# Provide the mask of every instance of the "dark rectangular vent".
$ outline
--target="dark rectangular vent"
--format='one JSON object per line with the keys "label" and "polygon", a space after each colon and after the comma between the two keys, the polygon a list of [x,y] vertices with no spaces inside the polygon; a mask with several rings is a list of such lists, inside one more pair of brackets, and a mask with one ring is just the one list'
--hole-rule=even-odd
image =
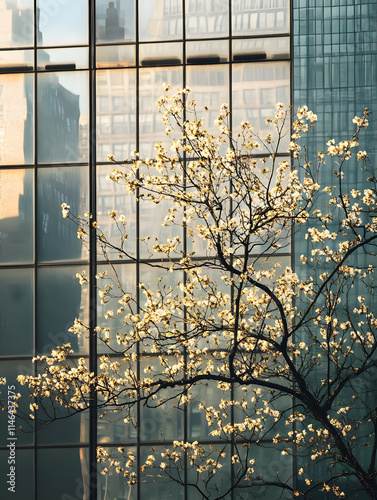
{"label": "dark rectangular vent", "polygon": [[190,64],[204,64],[219,63],[220,61],[220,56],[210,54],[212,55],[201,55],[191,56],[187,58],[187,63]]}
{"label": "dark rectangular vent", "polygon": [[147,58],[142,60],[141,63],[142,66],[168,66],[179,65],[182,63],[180,59],[172,57],[173,58],[160,58],[158,57],[154,58],[150,57],[152,58]]}
{"label": "dark rectangular vent", "polygon": [[244,53],[233,54],[233,61],[236,62],[249,62],[262,60],[266,60],[266,52],[262,51],[256,51],[252,52]]}
{"label": "dark rectangular vent", "polygon": [[76,64],[74,63],[61,63],[57,64],[55,63],[45,64],[45,70],[51,71],[70,70],[75,70],[76,68]]}

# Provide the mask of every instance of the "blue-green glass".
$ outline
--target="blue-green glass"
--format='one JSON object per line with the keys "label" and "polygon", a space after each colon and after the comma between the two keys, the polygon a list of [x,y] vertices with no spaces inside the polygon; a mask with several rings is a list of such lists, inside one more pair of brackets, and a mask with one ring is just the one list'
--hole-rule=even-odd
{"label": "blue-green glass", "polygon": [[[141,464],[144,464],[150,455],[154,455],[156,458],[153,468],[146,468],[146,473],[143,475],[140,487],[140,498],[147,498],[153,500],[184,500],[184,487],[176,481],[170,479],[161,473],[160,463],[164,461],[167,462],[161,456],[165,449],[163,446],[153,446],[153,450],[148,445],[141,447]],[[179,476],[182,471],[183,461],[176,462],[172,468],[168,468],[167,470],[172,478],[179,479]],[[173,448],[171,443],[169,447],[167,444],[166,448]]]}
{"label": "blue-green glass", "polygon": [[[99,472],[107,466],[106,462],[98,464],[98,484],[97,482],[98,493],[97,500],[103,500],[107,497],[113,499],[137,500],[137,484],[128,484],[129,481],[121,474],[104,475]],[[130,446],[124,446],[124,450],[122,454],[117,448],[106,447],[102,445],[110,454],[122,463],[124,459],[128,460],[128,453],[131,453],[136,459],[137,455],[137,448]],[[135,459],[134,466],[126,468],[132,473],[137,474],[137,460]]]}
{"label": "blue-green glass", "polygon": [[[171,442],[177,439],[182,439],[184,434],[183,426],[184,420],[184,415],[182,409],[177,408],[178,399],[173,397],[179,394],[180,390],[166,388],[158,394],[157,399],[151,399],[141,405],[140,424],[140,437],[142,441],[164,441]],[[149,377],[153,378],[154,374],[161,372],[160,360],[157,358],[147,358],[140,361],[141,377]],[[173,366],[177,360],[172,357],[165,357],[166,366]],[[160,405],[160,399],[167,401]]]}
{"label": "blue-green glass", "polygon": [[38,170],[38,183],[37,187],[38,199],[37,226],[38,250],[37,261],[85,260],[88,256],[87,249],[77,237],[77,225],[67,218],[62,218],[62,202],[70,205],[72,213],[77,216],[82,215],[89,210],[88,191],[88,167],[56,167],[52,168],[42,168]]}
{"label": "blue-green glass", "polygon": [[[5,450],[0,450],[0,469],[3,475],[3,485],[2,500],[23,500],[27,498],[29,500],[34,500],[34,451],[31,449],[17,449],[16,445],[15,458],[13,455],[13,449],[9,448]],[[12,483],[15,479],[15,484]],[[8,444],[12,442],[13,441],[9,441]]]}
{"label": "blue-green glass", "polygon": [[34,219],[33,214],[34,203],[33,186],[33,170],[18,169],[6,170],[0,170],[0,263],[4,264],[19,263],[32,263],[34,259],[33,240]]}
{"label": "blue-green glass", "polygon": [[6,447],[9,442],[8,438],[17,438],[16,446],[31,445],[34,443],[35,432],[34,431],[34,421],[28,418],[31,412],[29,406],[33,400],[28,399],[30,392],[26,385],[21,385],[17,380],[17,376],[23,376],[32,375],[34,371],[34,367],[30,359],[19,359],[17,360],[2,360],[0,368],[0,376],[6,378],[6,385],[1,385],[1,399],[5,404],[7,400],[14,401],[13,394],[21,394],[21,398],[18,401],[18,407],[17,411],[19,416],[16,415],[15,421],[15,429],[8,427],[8,415],[7,411],[0,411],[0,425],[3,430],[1,434],[0,443],[0,447]]}
{"label": "blue-green glass", "polygon": [[66,343],[70,343],[72,348],[75,352],[86,353],[88,349],[88,334],[84,332],[79,336],[67,330],[74,324],[75,318],[79,318],[88,325],[89,296],[87,285],[80,285],[75,273],[80,273],[85,270],[88,277],[88,269],[84,266],[65,266],[63,267],[50,267],[40,268],[37,273],[37,315],[38,319],[37,342],[37,348],[38,352],[48,353],[57,346]]}
{"label": "blue-green glass", "polygon": [[[51,498],[51,491],[57,499],[70,498],[85,500],[89,500],[89,486],[90,482],[89,473],[89,457],[87,448],[52,448],[48,449],[40,449],[37,453],[38,466],[37,473],[37,499]],[[64,469],[64,474],[61,473]]]}
{"label": "blue-green glass", "polygon": [[0,330],[2,333],[0,336],[0,356],[19,355],[33,355],[33,269],[0,269],[0,302],[2,305],[2,311],[0,317]]}

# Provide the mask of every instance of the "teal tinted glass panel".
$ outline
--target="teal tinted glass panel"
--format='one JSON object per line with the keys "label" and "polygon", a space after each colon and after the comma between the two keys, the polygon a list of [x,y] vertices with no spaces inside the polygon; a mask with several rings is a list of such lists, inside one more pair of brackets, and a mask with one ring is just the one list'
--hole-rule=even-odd
{"label": "teal tinted glass panel", "polygon": [[135,0],[117,0],[110,2],[107,0],[97,0],[96,5],[96,34],[97,42],[134,41],[135,39]]}
{"label": "teal tinted glass panel", "polygon": [[34,206],[33,199],[33,170],[18,169],[6,170],[0,170],[0,263],[32,263],[34,258],[33,243],[33,210]]}
{"label": "teal tinted glass panel", "polygon": [[[175,439],[183,439],[183,426],[184,422],[183,417],[183,411],[177,408],[177,401],[173,396],[179,394],[180,390],[167,388],[160,392],[155,400],[151,399],[145,404],[141,405],[140,424],[140,436],[143,441],[171,441]],[[148,358],[140,362],[142,376],[147,377],[151,377],[160,370],[160,360],[157,358]],[[174,365],[175,358],[165,357],[166,367]],[[172,401],[167,401],[172,397]],[[164,401],[163,405],[160,401]]]}
{"label": "teal tinted glass panel", "polygon": [[0,6],[0,47],[25,47],[33,45],[34,35],[34,25],[33,0],[24,0],[21,2],[2,2]]}
{"label": "teal tinted glass panel", "polygon": [[77,162],[87,160],[88,156],[88,72],[69,72],[53,73],[48,72],[38,75],[38,162],[43,163]]}
{"label": "teal tinted glass panel", "polygon": [[[7,411],[0,411],[0,424],[3,431],[0,436],[0,446],[5,447],[8,443],[8,437],[13,437],[17,438],[17,446],[28,445],[33,444],[35,435],[34,430],[34,422],[28,418],[30,411],[29,406],[31,402],[29,398],[29,390],[25,385],[21,385],[17,380],[17,376],[22,376],[32,375],[34,367],[31,360],[15,360],[13,361],[1,360],[1,377],[6,377],[6,385],[1,385],[1,399],[5,400],[13,401],[14,394],[22,394],[18,401],[18,407],[16,417],[14,421],[14,427],[10,426],[8,431],[8,418]],[[14,434],[10,434],[12,431]]]}
{"label": "teal tinted glass panel", "polygon": [[164,40],[178,39],[182,38],[183,28],[182,5],[182,0],[171,0],[167,1],[161,0],[139,0],[139,12],[143,12],[139,17],[139,37],[141,41]]}
{"label": "teal tinted glass panel", "polygon": [[[75,318],[80,318],[84,323],[88,324],[89,299],[87,285],[80,286],[75,273],[81,273],[85,268],[81,266],[67,266],[63,267],[52,267],[40,268],[37,273],[37,315],[38,319],[37,342],[37,348],[38,352],[48,353],[57,346],[70,342],[72,349],[76,352],[84,353],[88,351],[88,339],[85,333],[79,336],[68,331],[74,322]],[[85,274],[88,275],[88,269]]]}
{"label": "teal tinted glass panel", "polygon": [[[0,469],[3,475],[3,485],[2,500],[23,500],[27,498],[29,500],[34,500],[34,451],[29,449],[17,449],[17,446],[15,452],[15,457],[13,457],[13,449],[10,453],[11,448],[0,451]],[[12,442],[9,440],[8,444]],[[13,486],[13,480],[15,484]]]}
{"label": "teal tinted glass panel", "polygon": [[[40,449],[37,453],[38,466],[37,475],[37,499],[51,498],[51,491],[57,499],[70,498],[85,500],[89,500],[89,461],[88,450],[84,448],[68,448],[63,449],[56,448],[52,449]],[[64,474],[61,473],[64,469]]]}
{"label": "teal tinted glass panel", "polygon": [[106,156],[112,153],[119,162],[131,157],[132,152],[136,149],[136,130],[135,126],[136,118],[136,71],[132,69],[117,69],[111,70],[97,71],[97,106],[96,110],[97,116],[97,161],[106,161]]}
{"label": "teal tinted glass panel", "polygon": [[[98,473],[98,500],[105,500],[107,495],[108,498],[132,500],[137,500],[137,484],[124,480],[124,478],[121,474],[105,475]],[[136,459],[137,455],[137,447],[128,446],[124,448],[124,452],[120,453],[117,448],[105,448],[105,450],[118,460],[123,461],[125,457],[128,457],[128,453],[131,453]],[[128,468],[131,474],[134,473],[136,478],[137,470],[136,465],[137,461],[135,459],[134,466]],[[99,463],[98,468],[99,472],[105,468],[106,463]]]}
{"label": "teal tinted glass panel", "polygon": [[38,261],[82,260],[87,258],[87,250],[77,237],[77,225],[70,220],[62,217],[61,203],[66,203],[70,205],[72,213],[76,215],[83,215],[88,209],[88,169],[84,167],[56,167],[39,169],[38,174],[38,212],[37,217]]}
{"label": "teal tinted glass panel", "polygon": [[72,0],[54,1],[48,0],[37,0],[38,22],[38,45],[43,46],[71,45],[88,44],[88,0],[82,0],[78,2]]}
{"label": "teal tinted glass panel", "polygon": [[[162,477],[159,463],[164,461],[162,457],[160,460],[161,455],[164,451],[164,447],[160,446],[154,446],[152,451],[149,446],[143,446],[141,449],[141,464],[144,464],[151,454],[156,456],[155,466],[152,468],[148,468],[148,474],[142,478],[143,480],[140,486],[140,498],[147,498],[151,500],[159,500],[164,499],[184,500],[184,489],[180,483],[173,481],[168,477]],[[169,471],[174,479],[179,479],[179,474],[175,466],[173,466]],[[182,461],[177,468],[182,468]]]}
{"label": "teal tinted glass panel", "polygon": [[0,272],[0,302],[2,305],[2,311],[0,317],[0,356],[19,355],[33,355],[33,269],[2,269]]}
{"label": "teal tinted glass panel", "polygon": [[[43,411],[41,408],[37,411],[38,425],[38,443],[41,445],[80,444],[88,442],[89,428],[89,416],[88,412],[75,413],[75,411],[59,406],[49,406],[47,400],[43,405]],[[74,360],[71,365],[75,366]],[[66,399],[69,401],[69,394]]]}
{"label": "teal tinted glass panel", "polygon": [[22,73],[15,73],[11,74],[0,74],[0,165],[21,165],[33,162],[33,146],[34,128],[33,121],[34,111],[33,107],[34,97],[34,90],[33,75]]}

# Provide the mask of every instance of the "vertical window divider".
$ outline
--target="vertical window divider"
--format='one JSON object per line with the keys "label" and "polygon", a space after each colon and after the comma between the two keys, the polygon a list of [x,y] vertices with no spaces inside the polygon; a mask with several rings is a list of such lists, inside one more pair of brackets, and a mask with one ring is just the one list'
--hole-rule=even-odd
{"label": "vertical window divider", "polygon": [[[186,59],[186,0],[182,0],[182,36],[183,40],[182,55],[183,69],[182,73],[183,83],[183,88],[186,88],[187,84]],[[188,429],[189,422],[188,413],[188,405],[191,403],[186,403],[184,408],[183,425],[184,434],[183,438],[185,442],[188,442],[188,438],[189,434]],[[188,500],[188,465],[187,457],[185,454],[184,467],[184,479],[185,483],[184,488],[184,500]],[[187,230],[186,223],[183,227],[183,248],[184,256],[187,256]],[[185,307],[183,315],[183,329],[187,335],[187,311]],[[184,370],[187,371],[187,350],[184,346]],[[184,187],[186,190],[186,174],[184,169],[183,174],[183,179]],[[186,154],[184,151],[183,162],[184,167],[186,170]],[[186,273],[183,271],[183,284],[186,285]],[[184,107],[184,116],[183,114],[184,122],[186,119],[186,113]],[[186,94],[183,94],[182,97],[186,103]],[[183,216],[186,212],[185,206],[183,209]]]}
{"label": "vertical window divider", "polygon": [[[90,329],[89,338],[89,370],[97,376],[97,337],[95,330],[97,319],[97,297],[95,284],[97,247],[96,230],[90,221],[95,220],[97,216],[96,203],[96,1],[92,0],[88,2],[89,30],[89,106],[89,129],[88,133],[89,147],[89,211],[92,215],[94,219],[89,219],[89,251],[89,322]],[[97,442],[97,394],[95,389],[91,389],[91,402],[89,410],[89,500],[97,500],[97,458],[96,454]]]}
{"label": "vertical window divider", "polygon": [[[139,37],[139,0],[135,0],[135,25],[136,73],[136,82],[135,123],[136,145],[136,151],[139,152],[140,148],[140,136],[139,131],[140,121],[139,117],[140,105],[139,99],[140,93],[140,69],[139,46],[140,42]],[[135,206],[136,226],[136,296],[136,300],[137,312],[140,313],[140,291],[138,284],[140,281],[140,212],[139,189],[137,187],[136,194]],[[137,440],[136,446],[137,452],[137,457],[136,461],[137,465],[137,469],[136,498],[141,498],[140,478],[141,456],[141,437],[140,432],[141,406],[140,401],[137,401],[137,430],[136,428]],[[136,360],[137,365],[136,369],[138,381],[141,373],[140,366],[140,346],[137,342],[137,362]],[[137,172],[137,176],[139,179],[139,172]]]}
{"label": "vertical window divider", "polygon": [[[38,253],[37,228],[38,202],[37,192],[38,176],[37,162],[38,154],[38,124],[37,101],[37,49],[38,37],[37,0],[34,0],[33,5],[34,29],[33,52],[34,64],[33,81],[34,85],[33,122],[33,137],[34,145],[33,158],[34,182],[33,189],[34,199],[33,244],[34,248],[33,289],[34,294],[33,305],[33,355],[36,356],[37,352],[37,330],[38,326],[37,309],[37,257]],[[34,499],[37,500],[37,470],[38,456],[37,452],[38,440],[37,430],[38,414],[36,412],[34,424]],[[37,376],[37,363],[34,364],[33,376]],[[37,403],[36,398],[34,398],[34,403]]]}
{"label": "vertical window divider", "polygon": [[[294,49],[292,28],[293,28],[293,17],[294,0],[289,0],[289,44],[290,50],[289,54],[290,60],[290,104],[293,105],[294,101],[294,89],[293,66],[293,53]],[[293,442],[292,461],[292,467],[293,487],[295,491],[297,488],[297,472],[298,468],[297,459],[297,445]],[[295,254],[294,245],[295,239],[292,232],[290,240],[291,246],[290,258],[291,262],[290,265],[294,272],[295,268]],[[292,431],[295,433],[297,426],[295,421],[293,421],[292,426]],[[293,407],[295,407],[297,398],[293,397]],[[291,168],[293,168],[293,156],[291,152]],[[292,124],[293,117],[291,112],[290,127]],[[295,337],[293,337],[293,343],[295,343]],[[293,388],[295,388],[294,383],[293,384]]]}

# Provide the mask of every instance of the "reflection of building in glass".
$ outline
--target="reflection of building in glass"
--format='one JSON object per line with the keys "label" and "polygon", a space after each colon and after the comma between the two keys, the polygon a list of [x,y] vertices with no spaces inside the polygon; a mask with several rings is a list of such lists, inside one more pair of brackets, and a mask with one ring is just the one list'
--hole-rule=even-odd
{"label": "reflection of building in glass", "polygon": [[68,161],[74,161],[80,159],[79,142],[79,125],[80,115],[79,96],[72,93],[59,83],[59,77],[54,73],[46,74],[38,87],[39,100],[38,115],[39,134],[42,134],[43,138],[39,143],[38,156],[42,159],[51,157],[51,152],[63,162]]}
{"label": "reflection of building in glass", "polygon": [[103,42],[109,42],[117,40],[129,40],[133,39],[134,27],[133,28],[134,18],[134,7],[133,0],[117,0],[113,1],[103,0],[99,0],[96,7],[97,11],[96,21],[97,39]]}

